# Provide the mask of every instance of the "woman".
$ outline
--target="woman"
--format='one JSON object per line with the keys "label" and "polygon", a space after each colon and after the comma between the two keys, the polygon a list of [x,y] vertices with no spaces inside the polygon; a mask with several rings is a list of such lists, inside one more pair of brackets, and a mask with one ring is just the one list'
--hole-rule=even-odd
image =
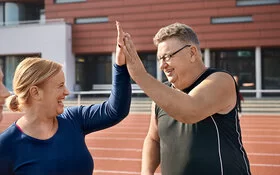
{"label": "woman", "polygon": [[[65,80],[61,65],[51,61],[39,58],[28,58],[22,61],[16,69],[13,84],[15,94],[8,99],[10,109],[14,111],[23,111],[24,115],[0,135],[0,174],[11,175],[38,175],[92,175],[93,169],[93,161],[85,143],[85,135],[115,125],[128,115],[131,101],[131,88],[129,75],[126,68],[124,55],[121,54],[119,47],[117,47],[116,60],[113,70],[114,74],[112,91],[108,101],[101,104],[97,104],[86,107],[84,106],[73,107],[64,109],[63,101],[69,92],[65,86]],[[120,44],[124,41],[118,41]]]}
{"label": "woman", "polygon": [[3,113],[2,115],[3,111],[3,106],[5,103],[5,99],[10,95],[9,91],[8,91],[3,83],[3,78],[4,76],[2,71],[0,67],[0,123],[3,117]]}

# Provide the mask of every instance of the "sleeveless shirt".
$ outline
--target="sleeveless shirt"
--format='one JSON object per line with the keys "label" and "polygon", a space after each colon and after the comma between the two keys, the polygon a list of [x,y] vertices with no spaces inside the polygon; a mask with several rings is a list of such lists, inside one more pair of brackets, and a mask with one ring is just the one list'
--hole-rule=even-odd
{"label": "sleeveless shirt", "polygon": [[[160,147],[161,167],[162,175],[251,175],[248,158],[242,143],[241,130],[237,111],[238,105],[238,101],[236,105],[228,114],[214,114],[208,117],[203,120],[193,124],[188,124],[180,122],[169,116],[166,112],[156,105],[155,111],[158,121],[158,132],[160,139]],[[191,86],[183,90],[187,94],[200,83],[213,73],[224,71],[211,68],[208,68]],[[238,94],[238,88],[236,84],[236,94]]]}

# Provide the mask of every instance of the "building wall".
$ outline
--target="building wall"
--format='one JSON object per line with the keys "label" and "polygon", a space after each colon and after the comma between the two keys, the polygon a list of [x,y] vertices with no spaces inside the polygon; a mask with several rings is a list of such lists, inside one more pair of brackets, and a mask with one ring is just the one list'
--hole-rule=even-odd
{"label": "building wall", "polygon": [[[67,74],[66,79],[66,84],[68,88],[72,91],[75,83],[75,59],[72,53],[72,35],[71,26],[64,23],[52,23],[50,24],[34,24],[14,26],[7,26],[0,29],[0,56],[18,55],[37,54],[41,54],[41,57],[44,58],[55,61],[63,65],[64,72]],[[11,75],[5,75],[8,76],[13,76]]]}
{"label": "building wall", "polygon": [[[202,48],[229,48],[265,46],[280,46],[280,4],[276,5],[244,6],[236,6],[236,0],[178,0],[156,0],[158,1],[144,0],[139,1],[135,0],[87,0],[87,2],[55,4],[53,0],[45,0],[46,19],[65,18],[67,22],[73,24],[75,20],[78,17],[108,17],[109,23],[87,24],[73,25],[73,51],[75,54],[86,53],[94,53],[113,52],[115,49],[116,34],[115,23],[116,19],[121,22],[124,29],[132,35],[135,43],[139,51],[155,51],[156,49],[152,42],[152,38],[160,27],[176,22],[180,22],[190,25],[198,34]],[[246,23],[224,24],[211,24],[211,17],[220,17],[251,16],[254,22]]]}

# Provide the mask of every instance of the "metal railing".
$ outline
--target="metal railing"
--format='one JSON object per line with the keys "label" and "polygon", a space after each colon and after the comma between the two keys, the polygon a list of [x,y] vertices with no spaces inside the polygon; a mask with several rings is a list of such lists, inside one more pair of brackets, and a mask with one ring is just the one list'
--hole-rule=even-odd
{"label": "metal railing", "polygon": [[36,24],[36,25],[40,24],[44,24],[59,23],[65,23],[65,20],[62,18],[58,18],[60,19],[54,19],[40,20],[36,20],[20,21],[12,21],[4,22],[0,22],[0,27],[12,27],[16,26],[25,25]]}
{"label": "metal railing", "polygon": [[[94,91],[74,91],[70,92],[70,95],[77,95],[77,104],[80,105],[81,103],[81,96],[84,95],[107,95],[105,94],[109,95],[111,92],[111,90],[96,90]],[[269,89],[271,90],[240,90],[241,93],[255,93],[259,92],[262,93],[272,93],[270,94],[276,93],[280,93],[280,89],[274,89],[276,90]],[[132,90],[132,94],[144,94],[144,92],[143,90],[133,89]]]}
{"label": "metal railing", "polygon": [[258,93],[256,92],[265,93],[280,93],[280,89],[270,89],[266,90],[240,90],[241,93]]}
{"label": "metal railing", "polygon": [[[70,95],[77,95],[77,105],[79,106],[81,103],[81,96],[84,95],[105,95],[107,94],[108,96],[111,92],[111,90],[97,90],[95,91],[77,91],[73,92],[75,91],[70,92]],[[132,94],[144,94],[144,91],[142,90],[132,90]]]}

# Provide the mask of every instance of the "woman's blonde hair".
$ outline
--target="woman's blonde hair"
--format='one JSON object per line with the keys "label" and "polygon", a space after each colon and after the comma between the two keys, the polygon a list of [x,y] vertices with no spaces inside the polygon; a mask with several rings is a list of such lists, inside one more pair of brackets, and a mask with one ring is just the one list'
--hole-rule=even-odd
{"label": "woman's blonde hair", "polygon": [[13,80],[13,89],[14,95],[10,96],[6,101],[7,106],[10,110],[15,111],[22,111],[23,107],[28,104],[28,100],[30,95],[29,91],[32,86],[37,86],[45,82],[47,79],[56,74],[62,69],[61,65],[55,62],[41,58],[36,57],[34,58],[28,57],[23,60],[16,68]]}

